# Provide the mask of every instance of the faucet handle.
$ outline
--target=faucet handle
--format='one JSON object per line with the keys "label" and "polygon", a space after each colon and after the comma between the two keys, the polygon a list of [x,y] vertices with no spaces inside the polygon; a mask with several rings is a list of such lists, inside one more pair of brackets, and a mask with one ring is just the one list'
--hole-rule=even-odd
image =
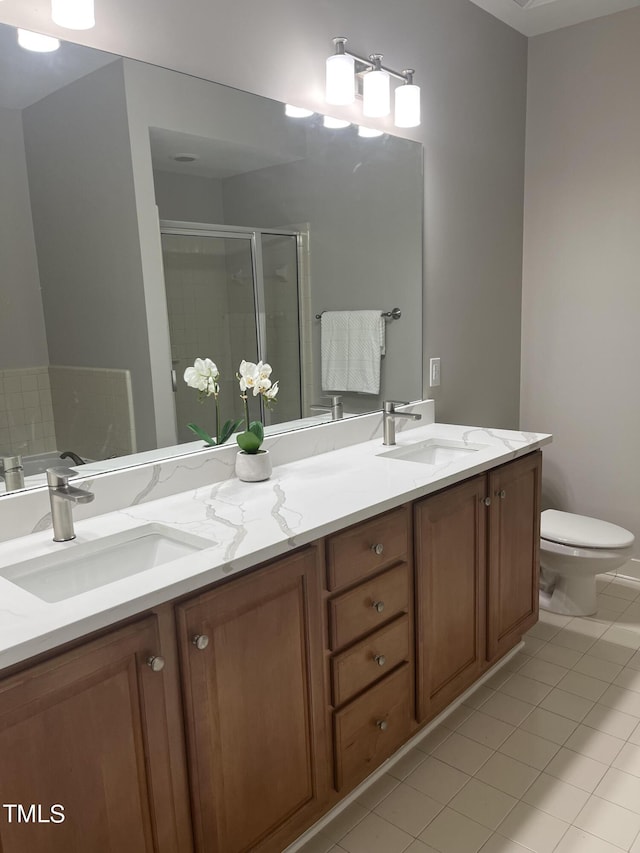
{"label": "faucet handle", "polygon": [[70,472],[69,468],[59,467],[47,468],[47,483],[50,488],[58,488],[67,486],[70,477],[78,476],[76,472]]}
{"label": "faucet handle", "polygon": [[400,406],[409,405],[408,402],[392,400],[385,400],[383,403],[383,410],[388,413],[392,413],[396,411],[395,407]]}

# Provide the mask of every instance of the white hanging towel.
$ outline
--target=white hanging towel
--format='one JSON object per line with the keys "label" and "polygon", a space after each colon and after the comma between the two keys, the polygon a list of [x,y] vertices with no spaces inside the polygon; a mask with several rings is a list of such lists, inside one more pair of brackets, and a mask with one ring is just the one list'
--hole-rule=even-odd
{"label": "white hanging towel", "polygon": [[325,311],[321,318],[321,343],[322,387],[323,391],[352,391],[373,394],[380,394],[380,374],[381,356],[385,354],[385,321],[380,310],[360,310],[358,311]]}

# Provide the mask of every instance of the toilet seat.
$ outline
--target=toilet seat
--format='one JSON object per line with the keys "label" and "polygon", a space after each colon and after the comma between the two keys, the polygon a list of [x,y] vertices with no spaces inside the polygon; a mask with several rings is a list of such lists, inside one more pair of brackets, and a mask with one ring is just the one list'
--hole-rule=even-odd
{"label": "toilet seat", "polygon": [[550,542],[577,548],[616,550],[629,548],[634,543],[635,537],[631,532],[615,524],[585,516],[554,510],[544,510],[541,514],[541,538]]}

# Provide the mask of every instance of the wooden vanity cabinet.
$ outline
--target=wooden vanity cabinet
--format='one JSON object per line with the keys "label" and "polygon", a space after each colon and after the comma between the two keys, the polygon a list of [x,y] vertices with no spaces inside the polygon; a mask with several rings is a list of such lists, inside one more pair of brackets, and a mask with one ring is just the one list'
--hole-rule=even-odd
{"label": "wooden vanity cabinet", "polygon": [[414,506],[417,642],[417,720],[422,723],[435,716],[477,679],[483,668],[485,657],[485,627],[486,521],[483,500],[486,495],[486,477],[479,476],[419,501]]}
{"label": "wooden vanity cabinet", "polygon": [[428,497],[415,504],[415,546],[417,645],[417,714],[419,723],[425,723],[441,711],[475,681],[481,673],[513,647],[538,618],[539,539],[541,451],[526,456]]}
{"label": "wooden vanity cabinet", "polygon": [[177,607],[178,642],[181,661],[196,850],[202,853],[241,853],[245,851],[279,853],[325,811],[329,788],[322,661],[321,593],[322,573],[317,549],[309,546],[244,577],[191,598]]}
{"label": "wooden vanity cabinet", "polygon": [[[169,759],[175,747],[169,728],[165,690],[166,671],[154,671],[147,661],[161,652],[157,620],[151,616],[30,667],[0,682],[0,790],[3,804],[20,804],[27,813],[34,804],[30,822],[18,821],[15,809],[11,823],[4,807],[0,828],[0,849],[5,853],[112,853],[116,850],[138,853],[182,853],[192,850],[186,789],[177,790],[178,769]],[[44,823],[36,819],[51,819],[51,805],[61,804],[65,821]],[[162,665],[156,656],[155,667]]]}
{"label": "wooden vanity cabinet", "polygon": [[359,783],[395,752],[410,736],[414,725],[414,692],[413,575],[411,549],[411,511],[409,506],[403,506],[329,537],[327,543],[328,678],[331,688],[330,714],[333,732],[335,790],[342,795]]}
{"label": "wooden vanity cabinet", "polygon": [[494,662],[505,654],[538,619],[539,603],[539,563],[541,478],[542,452],[538,451],[488,472],[488,492],[491,502],[488,513],[489,536],[488,545],[487,607],[487,661]]}

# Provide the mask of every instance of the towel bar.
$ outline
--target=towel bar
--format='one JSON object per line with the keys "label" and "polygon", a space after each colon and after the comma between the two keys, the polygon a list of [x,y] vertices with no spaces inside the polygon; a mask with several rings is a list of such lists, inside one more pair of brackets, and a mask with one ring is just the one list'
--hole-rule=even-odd
{"label": "towel bar", "polygon": [[[388,319],[400,319],[402,315],[401,310],[395,306],[391,311],[387,312],[382,312],[381,316]],[[323,313],[326,312],[321,312],[320,314],[316,314],[315,317],[317,320],[321,319]]]}

